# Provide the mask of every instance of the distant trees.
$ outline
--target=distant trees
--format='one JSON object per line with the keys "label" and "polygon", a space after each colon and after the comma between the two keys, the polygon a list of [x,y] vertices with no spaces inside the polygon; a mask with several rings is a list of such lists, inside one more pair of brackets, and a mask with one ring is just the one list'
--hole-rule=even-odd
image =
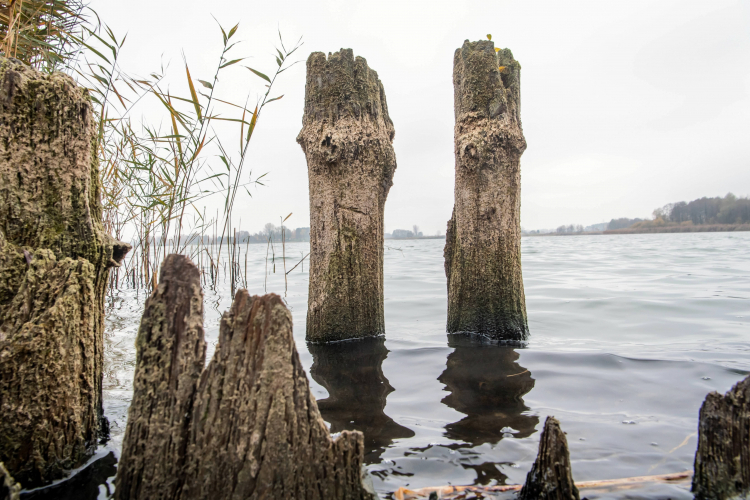
{"label": "distant trees", "polygon": [[682,202],[670,203],[653,211],[653,219],[649,220],[620,218],[611,220],[606,230],[613,230],[630,228],[635,229],[700,225],[737,225],[750,223],[750,199],[746,197],[738,197],[729,192],[725,197],[705,197],[688,202]]}
{"label": "distant trees", "polygon": [[745,224],[750,223],[750,199],[746,197],[738,197],[729,192],[725,197],[717,197],[711,198],[705,197],[688,202],[670,203],[654,211],[654,220],[661,218],[665,223],[678,224],[691,223],[695,225],[710,224]]}
{"label": "distant trees", "polygon": [[584,227],[580,224],[576,225],[571,224],[569,225],[565,225],[559,226],[556,230],[557,233],[579,233],[584,231]]}
{"label": "distant trees", "polygon": [[632,226],[636,223],[644,221],[643,219],[637,218],[633,219],[625,218],[620,218],[616,219],[612,219],[607,226],[607,230],[625,229]]}

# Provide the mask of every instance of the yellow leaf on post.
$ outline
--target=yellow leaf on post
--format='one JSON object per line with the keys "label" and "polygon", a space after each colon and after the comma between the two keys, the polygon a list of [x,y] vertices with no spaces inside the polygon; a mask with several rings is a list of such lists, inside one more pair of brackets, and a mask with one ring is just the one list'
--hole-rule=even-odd
{"label": "yellow leaf on post", "polygon": [[497,52],[501,51],[499,50],[501,49],[496,47],[495,50]]}
{"label": "yellow leaf on post", "polygon": [[490,34],[485,35],[487,36],[487,39],[491,41],[492,39],[492,35]]}
{"label": "yellow leaf on post", "polygon": [[503,72],[506,68],[506,66],[499,66],[498,69],[499,72]]}

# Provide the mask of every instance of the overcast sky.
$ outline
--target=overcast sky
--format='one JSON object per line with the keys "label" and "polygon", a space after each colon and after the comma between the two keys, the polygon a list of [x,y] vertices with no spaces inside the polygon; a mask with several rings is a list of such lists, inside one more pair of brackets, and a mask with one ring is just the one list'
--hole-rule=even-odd
{"label": "overcast sky", "polygon": [[[124,70],[145,75],[169,62],[173,91],[186,94],[182,58],[184,52],[194,78],[210,79],[222,40],[211,15],[228,28],[240,21],[238,55],[249,56],[247,63],[262,71],[273,71],[277,25],[288,42],[304,37],[299,60],[314,51],[333,52],[345,47],[366,58],[383,83],[396,133],[394,144],[398,165],[385,210],[386,231],[418,225],[426,235],[444,230],[452,210],[454,177],[452,64],[454,51],[467,39],[478,40],[490,32],[497,46],[510,48],[522,67],[522,121],[528,147],[522,158],[522,226],[527,229],[551,228],[570,223],[587,225],[621,217],[647,217],[655,208],[670,202],[725,194],[750,195],[750,2],[718,0],[541,1],[301,0],[201,0],[92,0],[91,5],[118,35],[129,34],[121,60]],[[254,231],[293,211],[290,228],[309,225],[307,170],[304,154],[294,140],[301,128],[305,77],[304,63],[284,73],[277,90],[286,97],[268,106],[253,140],[251,166],[255,173],[268,172],[267,185],[237,203],[243,229]],[[263,89],[260,80],[238,65],[222,79],[222,96],[238,101]]]}

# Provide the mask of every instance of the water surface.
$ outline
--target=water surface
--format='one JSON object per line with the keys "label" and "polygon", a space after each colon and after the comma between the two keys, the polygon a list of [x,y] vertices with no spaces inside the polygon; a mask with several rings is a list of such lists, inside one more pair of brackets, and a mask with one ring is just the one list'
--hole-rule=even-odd
{"label": "water surface", "polygon": [[[266,246],[249,245],[250,293],[276,292],[285,298],[293,314],[296,343],[322,414],[334,433],[348,428],[364,431],[367,449],[366,460],[377,490],[384,495],[402,486],[413,488],[449,484],[510,484],[523,482],[537,452],[539,434],[546,416],[555,415],[568,435],[574,479],[580,481],[669,473],[692,469],[699,407],[708,391],[724,392],[750,372],[750,233],[676,234],[555,237],[525,237],[522,242],[523,269],[531,340],[524,349],[497,345],[464,336],[446,335],[446,282],[443,266],[443,240],[385,241],[385,338],[311,346],[304,342],[308,276],[307,261],[289,274],[286,293],[282,259],[269,264],[264,288]],[[105,410],[112,424],[113,440],[106,448],[118,452],[131,396],[135,354],[133,346],[145,294],[125,289],[108,300]],[[205,324],[210,357],[217,341],[220,313],[230,308],[228,284],[220,284],[217,291],[206,290]],[[642,497],[693,498],[685,489],[667,487],[640,491]],[[287,244],[287,270],[308,252],[308,244]]]}

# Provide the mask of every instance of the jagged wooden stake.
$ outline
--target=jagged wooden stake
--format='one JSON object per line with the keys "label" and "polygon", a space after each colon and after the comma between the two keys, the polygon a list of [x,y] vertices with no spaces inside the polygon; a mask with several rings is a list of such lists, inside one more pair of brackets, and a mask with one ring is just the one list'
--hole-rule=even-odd
{"label": "jagged wooden stake", "polygon": [[696,500],[722,500],[739,497],[746,497],[750,491],[750,377],[746,377],[723,396],[716,392],[708,394],[700,410],[698,433],[698,445],[695,457],[692,490]]}
{"label": "jagged wooden stake", "polygon": [[149,299],[138,336],[135,386],[115,493],[116,499],[161,498],[192,500],[211,498],[259,499],[264,498],[348,499],[372,500],[372,494],[363,486],[362,469],[364,452],[363,437],[360,432],[343,432],[333,441],[318,411],[293,341],[291,315],[278,296],[250,297],[246,290],[238,290],[230,311],[223,314],[216,353],[196,384],[204,349],[197,269],[183,257],[170,256],[164,263],[159,286]]}
{"label": "jagged wooden stake", "polygon": [[492,41],[467,42],[454,54],[455,170],[455,206],[447,228],[444,254],[448,288],[447,333],[472,332],[500,340],[518,341],[528,339],[528,329],[521,267],[520,188],[520,157],[526,147],[520,121],[520,66],[507,48],[496,54]]}
{"label": "jagged wooden stake", "polygon": [[0,459],[18,482],[31,489],[63,476],[65,470],[81,466],[96,448],[99,438],[106,436],[108,426],[102,409],[103,339],[104,294],[110,267],[117,266],[131,246],[114,240],[103,232],[98,165],[95,147],[96,128],[88,93],[64,73],[43,74],[15,60],[0,58]]}
{"label": "jagged wooden stake", "polygon": [[579,500],[579,493],[573,481],[569,452],[567,441],[558,421],[553,417],[548,417],[541,436],[538,455],[528,475],[519,497],[520,500]]}
{"label": "jagged wooden stake", "polygon": [[389,115],[383,86],[376,72],[369,68],[364,57],[354,57],[351,49],[343,49],[327,57],[318,51],[308,57],[303,127],[297,139],[307,157],[310,200],[310,273],[306,337],[308,341],[330,341],[381,335],[384,331],[383,263],[384,207],[396,167],[396,159],[392,143],[395,131]]}
{"label": "jagged wooden stake", "polygon": [[186,256],[168,255],[161,268],[158,286],[146,302],[136,341],[137,356],[134,383],[134,396],[129,409],[126,431],[116,482],[117,498],[175,498],[182,485],[194,398],[199,377],[204,367],[206,350],[203,327],[203,300],[199,270]]}

